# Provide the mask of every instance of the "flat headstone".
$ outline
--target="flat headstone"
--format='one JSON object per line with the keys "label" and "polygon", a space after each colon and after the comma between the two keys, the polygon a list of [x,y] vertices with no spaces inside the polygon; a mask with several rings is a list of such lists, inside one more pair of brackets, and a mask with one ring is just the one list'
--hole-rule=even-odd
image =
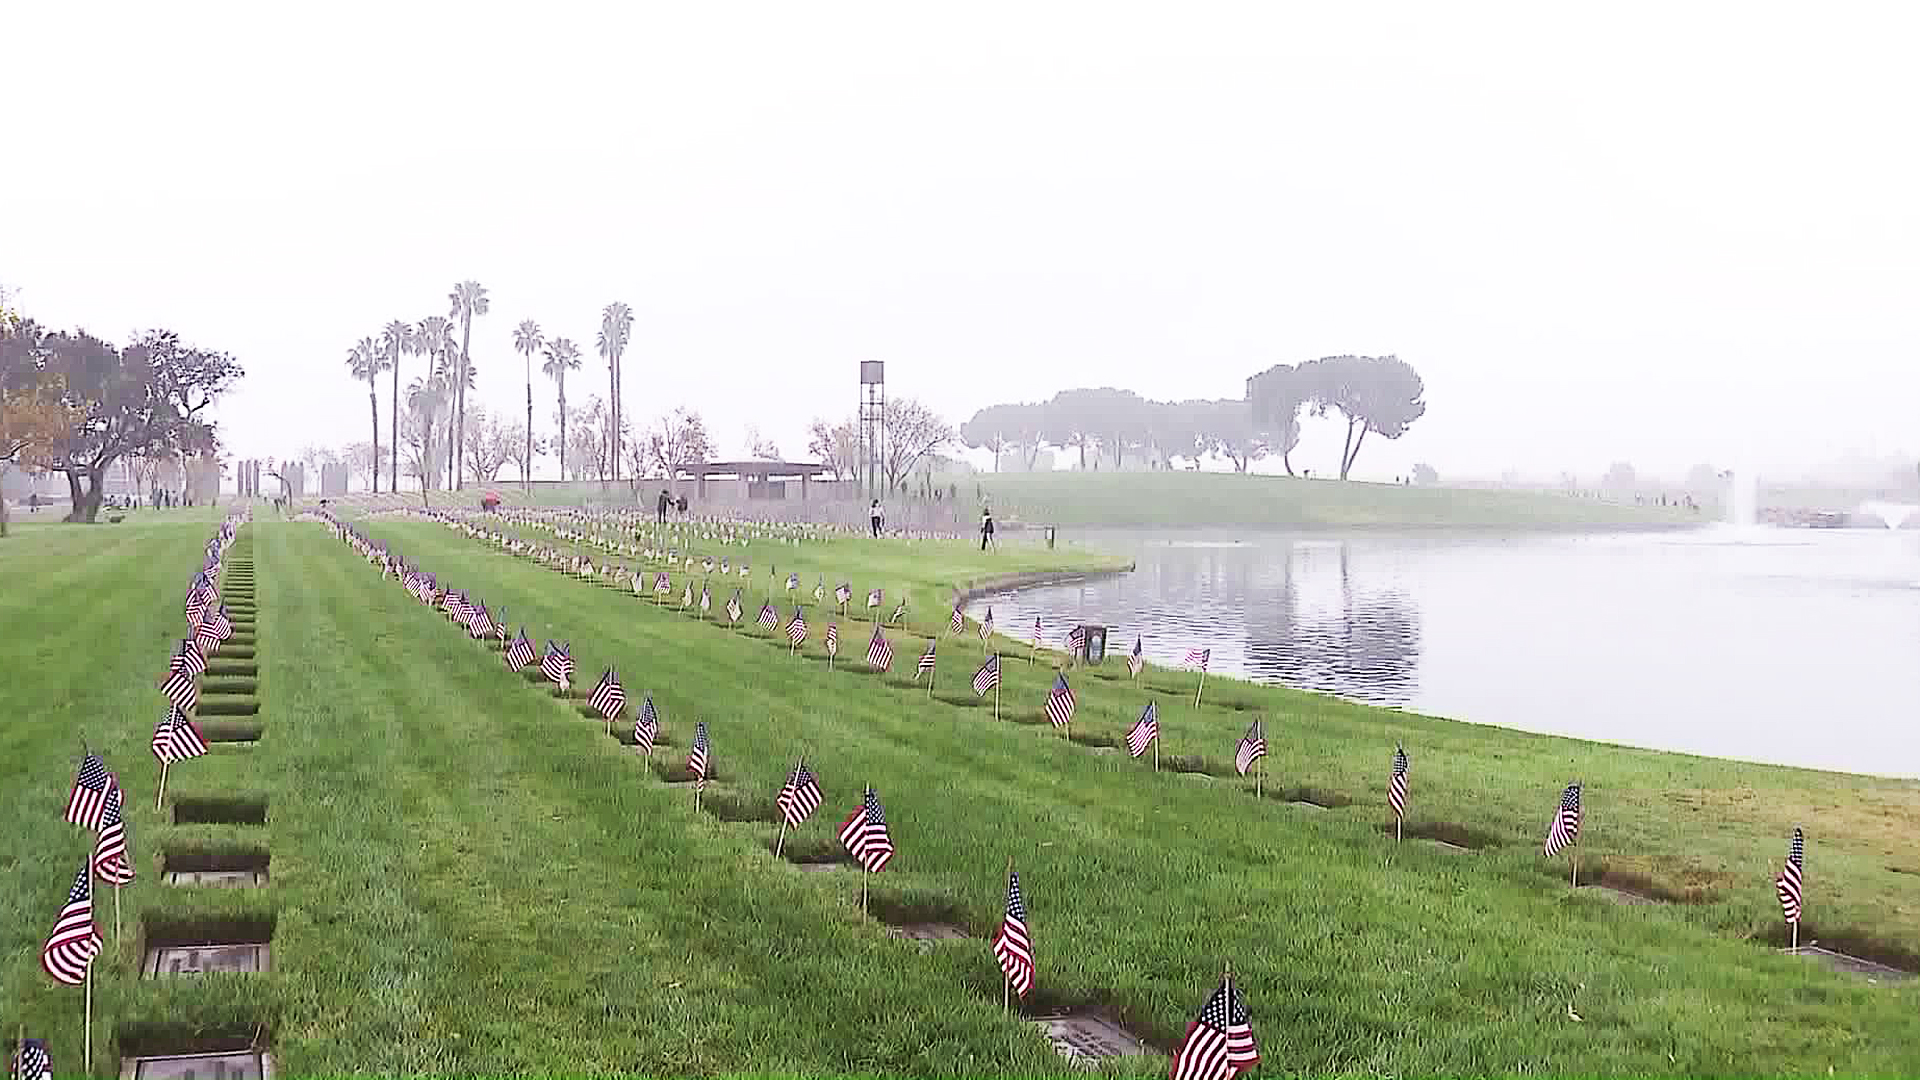
{"label": "flat headstone", "polygon": [[1210,781],[1216,778],[1203,772],[1191,771],[1182,773],[1183,776],[1192,779],[1196,779]]}
{"label": "flat headstone", "polygon": [[224,887],[253,887],[261,885],[265,873],[255,870],[204,870],[200,871],[170,871],[166,876],[167,883],[177,885],[204,885]]}
{"label": "flat headstone", "polygon": [[236,973],[257,973],[267,971],[270,965],[270,945],[257,943],[157,947],[148,949],[143,965],[143,974],[151,979],[164,975],[194,975],[213,972]]}
{"label": "flat headstone", "polygon": [[965,939],[969,936],[959,927],[942,923],[915,923],[896,926],[890,925],[885,928],[886,934],[891,937],[919,942],[928,943],[949,940]]}
{"label": "flat headstone", "polygon": [[1071,1063],[1085,1068],[1097,1068],[1104,1060],[1144,1054],[1146,1049],[1141,1042],[1118,1025],[1099,1016],[1082,1014],[1059,1017],[1038,1018],[1032,1021],[1057,1051]]}
{"label": "flat headstone", "polygon": [[274,1074],[270,1056],[260,1051],[248,1050],[194,1054],[135,1057],[123,1059],[120,1077],[124,1080],[271,1080]]}
{"label": "flat headstone", "polygon": [[1632,905],[1646,905],[1658,903],[1656,899],[1602,884],[1581,886],[1582,889],[1591,889],[1598,895],[1617,903]]}
{"label": "flat headstone", "polygon": [[1441,839],[1428,837],[1416,838],[1433,845],[1446,849],[1454,851],[1467,852],[1473,849]]}
{"label": "flat headstone", "polygon": [[1915,979],[1915,973],[1896,968],[1815,945],[1803,945],[1796,950],[1786,949],[1780,950],[1814,959],[1837,971],[1862,977],[1871,982],[1898,982]]}
{"label": "flat headstone", "polygon": [[831,872],[846,864],[831,862],[800,862],[794,864],[800,871],[810,873],[824,873]]}
{"label": "flat headstone", "polygon": [[1289,802],[1291,806],[1318,811],[1323,811],[1329,809],[1328,807],[1308,801],[1299,800]]}

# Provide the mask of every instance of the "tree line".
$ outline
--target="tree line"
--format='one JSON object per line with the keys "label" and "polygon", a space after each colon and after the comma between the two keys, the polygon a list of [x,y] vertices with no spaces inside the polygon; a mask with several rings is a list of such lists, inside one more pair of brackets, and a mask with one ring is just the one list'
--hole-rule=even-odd
{"label": "tree line", "polygon": [[80,330],[55,331],[0,305],[0,471],[19,464],[66,475],[72,503],[67,521],[92,522],[98,517],[107,469],[124,458],[150,462],[214,454],[218,448],[217,428],[207,416],[207,409],[245,374],[240,364],[227,353],[188,344],[173,330],[149,329],[121,347]]}
{"label": "tree line", "polygon": [[1017,452],[1030,470],[1046,445],[1078,451],[1080,468],[1098,467],[1103,460],[1117,469],[1129,453],[1165,463],[1174,457],[1196,458],[1214,453],[1229,460],[1238,472],[1264,457],[1278,456],[1288,476],[1296,474],[1290,458],[1301,439],[1301,417],[1335,414],[1347,422],[1339,475],[1346,480],[1369,434],[1392,440],[1401,437],[1425,412],[1423,380],[1411,365],[1397,358],[1342,355],[1293,364],[1277,364],[1247,378],[1245,395],[1239,399],[1150,400],[1130,391],[1108,387],[1064,390],[1044,402],[995,404],[979,411],[958,430],[966,446],[990,450],[998,461],[1003,452]]}

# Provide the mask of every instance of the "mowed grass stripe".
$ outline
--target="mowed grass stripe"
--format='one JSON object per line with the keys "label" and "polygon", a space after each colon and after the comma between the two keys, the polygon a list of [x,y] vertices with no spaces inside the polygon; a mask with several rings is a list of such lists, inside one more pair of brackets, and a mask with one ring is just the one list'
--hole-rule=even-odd
{"label": "mowed grass stripe", "polygon": [[274,682],[269,737],[257,755],[272,800],[273,889],[282,897],[273,976],[284,989],[274,1041],[283,1068],[296,1075],[343,1071],[491,1073],[566,1069],[707,1073],[748,1069],[953,1073],[1006,1065],[1027,1072],[1054,1064],[1044,1046],[998,1016],[998,1003],[979,999],[932,972],[902,961],[912,952],[858,925],[839,890],[774,867],[748,836],[696,814],[680,792],[663,789],[594,725],[514,679],[499,660],[385,583],[315,526],[263,529],[263,606],[276,626],[300,627],[301,654],[263,651],[263,679]]}
{"label": "mowed grass stripe", "polygon": [[[771,793],[802,742],[819,768],[835,820],[870,778],[885,797],[901,856],[881,886],[903,900],[957,910],[977,934],[996,919],[1008,856],[1023,868],[1047,996],[1105,1004],[1161,1045],[1171,1045],[1228,959],[1253,998],[1270,1058],[1308,1070],[1589,1072],[1596,1060],[1633,1073],[1764,1071],[1843,1058],[1864,1072],[1898,1071],[1915,1053],[1898,1038],[1861,1035],[1915,1030],[1893,994],[1855,987],[1667,910],[1629,912],[1557,885],[1524,844],[1475,856],[1383,841],[1377,816],[1349,810],[1320,814],[1252,800],[1208,783],[1154,775],[1140,763],[1093,756],[1031,727],[992,723],[989,710],[957,707],[779,655],[767,646],[474,545],[441,526],[376,523],[368,527],[450,584],[508,610],[536,636],[571,638],[583,687],[616,660],[634,701],[651,686],[683,740],[696,718],[713,721],[716,758],[746,791]],[[984,1000],[998,993],[998,975],[982,952],[956,946],[932,959]],[[1190,720],[1219,732],[1225,755],[1247,719],[1229,708]],[[1378,742],[1382,721],[1351,716],[1309,741],[1329,741],[1363,725]],[[1038,670],[1018,677],[1035,708],[1049,676]],[[1476,729],[1406,718],[1462,741]],[[449,639],[468,647],[441,615],[420,610]],[[1483,791],[1463,786],[1452,802],[1484,805]],[[1483,760],[1486,785],[1511,777]],[[946,660],[945,685],[965,687]]]}

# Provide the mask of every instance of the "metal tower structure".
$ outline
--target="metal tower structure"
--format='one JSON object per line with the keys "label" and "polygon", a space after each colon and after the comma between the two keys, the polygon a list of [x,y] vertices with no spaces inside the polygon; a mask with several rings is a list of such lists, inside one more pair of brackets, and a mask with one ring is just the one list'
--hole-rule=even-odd
{"label": "metal tower structure", "polygon": [[886,431],[886,399],[883,361],[861,361],[860,366],[860,396],[858,406],[860,454],[856,470],[860,475],[864,497],[878,498],[885,484],[883,450]]}

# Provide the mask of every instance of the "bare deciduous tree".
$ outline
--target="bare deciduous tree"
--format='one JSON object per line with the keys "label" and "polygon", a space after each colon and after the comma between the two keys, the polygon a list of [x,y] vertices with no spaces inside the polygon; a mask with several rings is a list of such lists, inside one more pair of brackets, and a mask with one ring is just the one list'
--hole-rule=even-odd
{"label": "bare deciduous tree", "polygon": [[470,477],[477,483],[492,484],[503,465],[521,451],[521,446],[508,446],[508,429],[502,426],[498,418],[477,404],[469,408],[465,430],[462,459]]}
{"label": "bare deciduous tree", "polygon": [[654,468],[671,481],[681,467],[707,462],[711,457],[711,444],[702,418],[699,413],[682,406],[656,420],[648,435],[648,459]]}
{"label": "bare deciduous tree", "polygon": [[858,465],[860,444],[858,428],[851,419],[830,426],[824,418],[815,418],[810,425],[807,451],[840,481],[856,474]]}
{"label": "bare deciduous tree", "polygon": [[888,405],[883,465],[888,487],[892,490],[900,490],[917,464],[926,456],[953,441],[955,437],[954,428],[930,409],[914,399],[904,398]]}

